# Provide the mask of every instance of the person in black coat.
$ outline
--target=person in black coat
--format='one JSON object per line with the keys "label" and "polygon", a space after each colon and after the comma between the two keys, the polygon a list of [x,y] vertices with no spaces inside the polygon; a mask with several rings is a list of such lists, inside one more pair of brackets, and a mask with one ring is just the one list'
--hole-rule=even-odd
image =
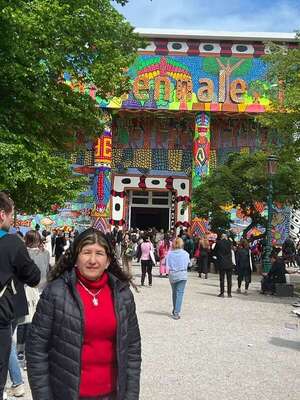
{"label": "person in black coat", "polygon": [[24,289],[24,284],[31,286],[36,286],[40,280],[40,270],[30,258],[24,243],[17,235],[7,234],[13,221],[14,209],[14,203],[6,193],[0,191],[0,400],[4,399],[3,398],[4,387],[6,382],[11,344],[12,321],[16,319],[24,316],[28,314],[28,309],[26,297]]}
{"label": "person in black coat", "polygon": [[227,293],[228,297],[232,297],[231,293],[232,285],[232,271],[233,267],[232,256],[232,247],[231,243],[227,238],[227,234],[221,234],[221,240],[218,240],[214,249],[214,253],[217,258],[217,262],[219,270],[220,284],[220,293],[217,297],[224,297],[225,285],[225,274],[227,281]]}
{"label": "person in black coat", "polygon": [[63,253],[64,251],[64,247],[66,244],[65,234],[64,233],[62,229],[59,229],[58,231],[58,235],[55,240],[55,247],[54,251],[55,255],[55,261],[57,262]]}
{"label": "person in black coat", "polygon": [[[42,293],[32,325],[27,345],[27,363],[28,375],[33,400],[67,400],[89,399],[139,400],[141,361],[141,340],[133,295],[129,287],[130,279],[121,269],[117,262],[111,244],[103,233],[91,227],[76,237],[72,247],[66,251],[51,273],[51,281]],[[103,349],[108,347],[108,352],[96,350],[98,345],[103,342]],[[97,390],[101,385],[102,391],[87,395],[84,391]],[[102,393],[106,387],[108,393]],[[97,286],[105,281],[104,286]],[[104,373],[97,373],[104,368]]]}
{"label": "person in black coat", "polygon": [[237,293],[241,293],[241,285],[244,279],[245,283],[245,289],[244,294],[247,295],[248,293],[249,284],[251,283],[251,274],[253,270],[253,260],[251,252],[249,248],[248,240],[242,239],[239,244],[238,248],[235,255],[236,263],[236,269],[238,277],[238,286]]}
{"label": "person in black coat", "polygon": [[279,258],[277,252],[272,252],[270,256],[270,261],[271,259],[272,265],[270,271],[264,277],[261,283],[261,294],[266,294],[266,292],[271,292],[271,294],[275,294],[276,292],[276,284],[279,283],[286,283],[286,279],[285,274],[289,273],[286,269],[284,260],[280,257]]}

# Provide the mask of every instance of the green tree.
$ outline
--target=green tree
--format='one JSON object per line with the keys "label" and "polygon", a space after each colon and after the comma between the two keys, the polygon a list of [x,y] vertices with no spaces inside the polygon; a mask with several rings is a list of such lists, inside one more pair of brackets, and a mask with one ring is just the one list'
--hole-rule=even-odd
{"label": "green tree", "polygon": [[269,94],[271,102],[272,112],[262,115],[259,119],[261,123],[276,130],[283,140],[283,143],[288,146],[299,146],[300,122],[300,38],[298,33],[298,47],[292,48],[288,48],[271,43],[270,46],[271,53],[265,57],[268,67],[267,79],[273,90]]}
{"label": "green tree", "polygon": [[[236,153],[231,155],[226,163],[213,170],[210,175],[204,178],[203,184],[196,189],[193,198],[193,206],[195,214],[201,217],[208,218],[212,221],[212,226],[217,230],[227,229],[230,221],[230,215],[226,210],[225,206],[229,204],[235,207],[240,207],[244,214],[251,218],[251,224],[244,231],[244,235],[254,226],[267,224],[264,218],[255,206],[255,202],[266,202],[268,193],[267,156],[265,152],[260,151],[252,154],[244,154]],[[288,206],[300,207],[300,171],[299,152],[295,147],[293,151],[289,148],[282,148],[279,155],[278,169],[274,179],[274,200]]]}
{"label": "green tree", "polygon": [[[60,190],[60,201],[73,198],[76,180],[62,159],[53,157],[53,151],[70,149],[75,146],[78,132],[86,138],[92,137],[101,131],[101,111],[94,100],[89,94],[89,89],[92,85],[95,95],[103,97],[123,94],[129,87],[129,80],[124,72],[134,60],[137,49],[144,44],[127,21],[113,8],[109,0],[0,0],[0,145],[4,152],[12,151],[12,154],[4,153],[7,165],[17,165],[22,162],[22,170],[37,176],[41,169],[40,158],[35,158],[35,153],[47,159],[57,173],[59,164],[64,173],[53,176],[48,168],[47,185],[51,186],[51,179]],[[15,178],[8,167],[3,169],[0,175],[0,189],[5,188],[16,192],[24,190],[25,180]],[[44,204],[50,204],[56,200],[55,192],[48,190],[49,202],[42,195],[44,184],[38,179],[32,187],[41,197],[41,201],[36,204],[35,210],[44,208]],[[79,91],[65,84],[63,73],[68,73],[79,86]],[[35,209],[24,197],[22,209]],[[116,0],[123,5],[128,1]],[[15,145],[19,151],[13,151]],[[61,188],[64,182],[66,190]],[[61,178],[61,185],[56,181]],[[28,143],[33,143],[30,149]]]}
{"label": "green tree", "polygon": [[0,174],[1,190],[7,189],[14,200],[17,211],[23,211],[29,214],[38,212],[43,213],[47,213],[51,209],[51,205],[56,204],[62,205],[67,199],[71,200],[77,197],[78,193],[84,189],[87,185],[87,181],[86,177],[76,177],[72,173],[69,162],[59,157],[54,156],[51,149],[36,140],[8,132],[1,132],[0,151],[1,155],[0,162]]}

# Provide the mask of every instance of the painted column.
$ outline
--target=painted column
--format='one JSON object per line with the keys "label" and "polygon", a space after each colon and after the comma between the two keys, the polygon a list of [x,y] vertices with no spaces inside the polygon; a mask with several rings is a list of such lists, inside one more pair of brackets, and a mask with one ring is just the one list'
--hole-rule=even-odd
{"label": "painted column", "polygon": [[203,176],[207,175],[209,171],[210,147],[210,114],[205,112],[201,112],[196,114],[195,121],[195,128],[193,146],[193,159],[192,182],[192,188],[194,189],[198,187],[201,183]]}
{"label": "painted column", "polygon": [[95,206],[91,216],[95,218],[93,226],[105,232],[109,228],[110,206],[111,182],[111,173],[112,151],[112,118],[109,112],[105,112],[103,116],[104,128],[102,133],[96,140],[94,144],[94,159],[95,173],[93,181],[93,191],[95,202]]}
{"label": "painted column", "polygon": [[[192,181],[192,190],[195,190],[201,184],[203,177],[207,175],[209,171],[210,149],[210,141],[211,137],[210,132],[210,114],[206,112],[200,112],[196,114],[195,121],[195,128],[193,146],[193,158]],[[192,225],[191,229],[192,233],[197,232],[199,235],[199,232],[205,233],[207,229],[207,221],[204,220],[193,215],[192,220]]]}

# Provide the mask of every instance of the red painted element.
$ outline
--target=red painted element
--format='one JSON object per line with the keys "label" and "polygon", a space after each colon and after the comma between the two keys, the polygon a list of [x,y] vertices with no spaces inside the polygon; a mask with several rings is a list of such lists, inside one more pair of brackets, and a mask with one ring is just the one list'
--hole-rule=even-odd
{"label": "red painted element", "polygon": [[104,205],[103,207],[104,191],[104,174],[103,172],[99,172],[97,186],[97,190],[98,202],[96,206],[97,208],[101,209],[106,206]]}
{"label": "red painted element", "polygon": [[173,191],[174,189],[173,184],[173,180],[174,178],[170,176],[167,178],[166,179],[166,189]]}
{"label": "red painted element", "polygon": [[86,174],[84,175],[93,174],[95,173],[95,168],[97,167],[87,166],[78,166],[73,169],[75,173]]}
{"label": "red painted element", "polygon": [[190,227],[190,223],[187,221],[184,222],[178,221],[175,225],[176,228],[180,226],[186,227],[186,228]]}
{"label": "red painted element", "polygon": [[232,56],[232,49],[231,51],[232,45],[234,43],[230,42],[221,42],[220,44],[221,48],[220,55],[223,56]]}
{"label": "red painted element", "polygon": [[125,225],[125,220],[123,219],[119,220],[109,219],[109,224],[113,225],[114,226],[121,226]]}
{"label": "red painted element", "polygon": [[191,202],[191,200],[189,196],[177,196],[175,200],[178,202],[183,201],[187,202]]}
{"label": "red painted element", "polygon": [[140,188],[144,190],[146,189],[146,185],[145,180],[146,180],[146,176],[142,175],[140,178],[140,181],[138,185],[139,187]]}
{"label": "red painted element", "polygon": [[117,197],[124,198],[126,195],[125,191],[121,192],[115,191],[116,190],[111,190],[111,194],[113,197]]}

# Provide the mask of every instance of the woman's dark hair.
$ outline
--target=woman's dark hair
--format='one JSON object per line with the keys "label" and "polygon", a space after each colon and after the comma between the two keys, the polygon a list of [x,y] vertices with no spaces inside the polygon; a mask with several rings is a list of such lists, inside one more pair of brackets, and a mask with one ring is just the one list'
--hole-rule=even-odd
{"label": "woman's dark hair", "polygon": [[49,275],[49,279],[50,281],[54,280],[62,275],[66,271],[71,271],[74,267],[79,254],[84,246],[93,244],[97,243],[105,249],[107,255],[110,260],[109,266],[107,270],[121,281],[130,283],[136,289],[136,285],[132,282],[132,276],[126,274],[121,268],[117,260],[110,242],[106,237],[104,233],[98,230],[93,228],[89,228],[77,236],[71,246],[60,258],[51,271]]}
{"label": "woman's dark hair", "polygon": [[241,239],[240,242],[240,246],[243,248],[247,249],[249,248],[249,244],[247,240],[248,239]]}
{"label": "woman's dark hair", "polygon": [[4,210],[4,211],[6,214],[11,212],[14,206],[14,202],[13,201],[9,196],[8,194],[2,191],[1,193],[0,191],[0,210]]}
{"label": "woman's dark hair", "polygon": [[34,230],[29,230],[25,235],[25,239],[24,237],[26,247],[31,248],[40,248],[42,251],[43,249],[43,243],[40,235],[38,231]]}
{"label": "woman's dark hair", "polygon": [[169,248],[171,246],[170,242],[170,238],[168,234],[165,234],[164,237],[164,248]]}

